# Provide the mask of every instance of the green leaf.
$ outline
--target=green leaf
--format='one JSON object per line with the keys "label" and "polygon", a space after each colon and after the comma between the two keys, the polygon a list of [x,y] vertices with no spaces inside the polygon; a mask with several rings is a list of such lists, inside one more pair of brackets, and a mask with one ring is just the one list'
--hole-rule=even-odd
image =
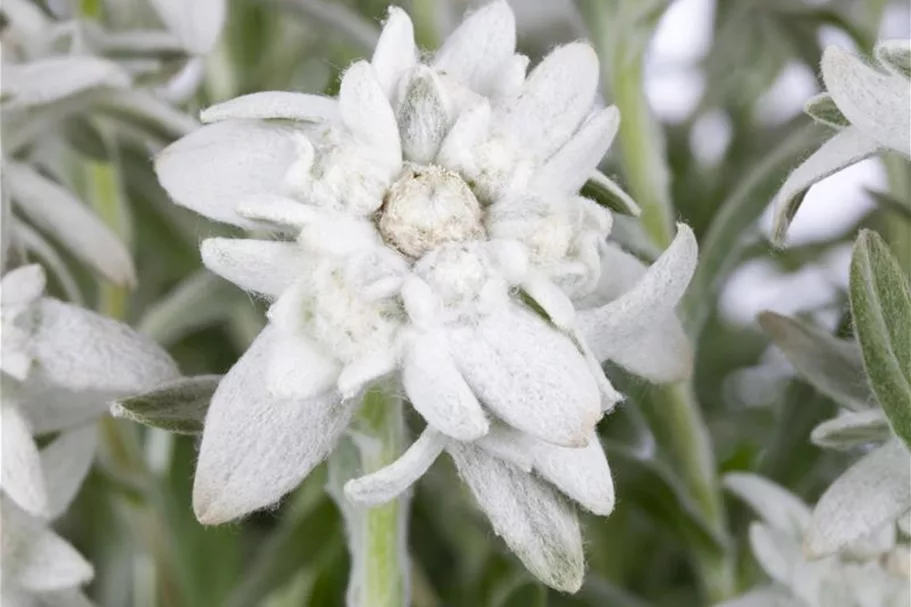
{"label": "green leaf", "polygon": [[798,373],[811,385],[843,406],[853,411],[868,409],[872,403],[872,395],[866,381],[861,354],[855,343],[838,339],[824,331],[795,319],[768,311],[760,314],[758,318],[759,324],[769,337],[782,351]]}
{"label": "green leaf", "polygon": [[877,234],[864,229],[855,243],[850,268],[849,291],[853,320],[870,384],[894,431],[907,445],[911,445],[911,337],[911,293],[900,266],[890,253],[886,244]]}
{"label": "green leaf", "polygon": [[861,412],[844,414],[819,424],[811,433],[811,441],[820,447],[841,450],[846,450],[872,443],[882,443],[888,440],[891,435],[889,424],[880,410],[871,410]]}
{"label": "green leaf", "polygon": [[882,207],[899,215],[906,220],[911,220],[911,202],[907,198],[903,199],[888,192],[884,192],[869,188],[864,188],[865,192],[874,199],[874,201]]}
{"label": "green leaf", "polygon": [[214,392],[221,378],[219,375],[205,375],[187,378],[183,378],[145,393],[115,401],[111,408],[113,415],[172,432],[183,434],[197,434],[202,432],[204,418]]}
{"label": "green leaf", "polygon": [[823,93],[810,98],[804,105],[804,111],[818,122],[834,128],[842,128],[850,126],[848,119],[844,116],[835,103],[830,94]]}
{"label": "green leaf", "polygon": [[893,40],[882,42],[875,47],[875,54],[878,60],[889,70],[907,79],[911,79],[911,43],[906,40]]}
{"label": "green leaf", "polygon": [[599,204],[621,214],[638,217],[641,213],[641,209],[630,196],[611,179],[599,171],[595,171],[580,191],[582,195],[595,201]]}

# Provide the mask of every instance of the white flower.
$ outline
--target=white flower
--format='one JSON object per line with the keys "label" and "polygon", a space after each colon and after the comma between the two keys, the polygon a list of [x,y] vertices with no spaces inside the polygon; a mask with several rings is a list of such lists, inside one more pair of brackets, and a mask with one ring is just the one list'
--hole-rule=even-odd
{"label": "white flower", "polygon": [[616,109],[595,106],[598,61],[590,46],[578,42],[554,50],[526,77],[527,58],[515,54],[514,15],[505,1],[496,1],[472,13],[427,63],[420,63],[409,16],[392,7],[372,60],[355,63],[343,75],[338,99],[284,92],[253,93],[204,110],[202,120],[211,124],[168,147],[155,161],[160,181],[175,201],[208,217],[248,229],[272,229],[280,240],[210,238],[201,244],[204,265],[245,289],[273,299],[267,327],[219,385],[206,418],[194,490],[194,508],[202,523],[221,523],[272,503],[297,485],[333,448],[368,387],[382,378],[394,377],[428,425],[424,433],[394,465],[348,485],[348,498],[373,505],[404,492],[445,449],[498,532],[538,578],[559,589],[577,590],[584,568],[578,517],[563,495],[598,514],[609,514],[615,502],[609,467],[595,433],[596,422],[621,399],[599,365],[608,358],[654,381],[678,379],[689,373],[690,349],[673,312],[695,266],[696,242],[686,225],[661,259],[650,269],[605,241],[611,226],[610,212],[577,194],[608,149],[620,119]]}
{"label": "white flower", "polygon": [[[805,161],[789,176],[776,197],[776,239],[783,240],[789,224],[808,189],[817,182],[847,167],[884,150],[891,150],[911,157],[911,121],[908,116],[911,105],[911,42],[894,40],[882,42],[875,47],[880,69],[867,65],[863,60],[836,47],[830,47],[825,50],[822,61],[822,75],[828,93],[810,101],[807,110],[816,115],[815,105],[826,108],[818,114],[825,123],[838,128],[838,132]],[[833,101],[836,108],[834,112],[829,106]]]}
{"label": "white flower", "polygon": [[[110,399],[150,388],[179,374],[167,353],[121,324],[65,303],[43,296],[45,278],[41,266],[31,265],[8,272],[0,282],[0,319],[2,326],[2,396],[0,400],[0,427],[2,431],[0,458],[0,548],[3,578],[3,600],[12,605],[27,604],[27,597],[40,598],[45,604],[74,605],[89,604],[76,588],[92,578],[92,568],[71,546],[52,532],[48,523],[65,511],[91,467],[97,441],[92,422],[106,410]],[[33,436],[57,432],[57,436],[40,451]]]}
{"label": "white flower", "polygon": [[874,534],[856,541],[837,554],[818,560],[808,560],[802,549],[811,521],[811,509],[799,498],[769,480],[747,473],[735,473],[727,475],[725,482],[728,488],[752,507],[763,520],[750,524],[749,537],[754,556],[771,580],[772,585],[754,590],[724,603],[722,607],[765,607],[773,605],[785,607],[904,607],[911,602],[911,554],[907,543],[896,543],[895,525],[890,523],[876,530]]}

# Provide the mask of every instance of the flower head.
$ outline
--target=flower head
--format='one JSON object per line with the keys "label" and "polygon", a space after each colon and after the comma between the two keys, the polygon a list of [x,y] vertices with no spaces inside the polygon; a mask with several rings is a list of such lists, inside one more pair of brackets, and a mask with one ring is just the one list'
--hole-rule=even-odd
{"label": "flower head", "polygon": [[600,515],[612,511],[614,499],[609,467],[594,432],[597,421],[621,399],[599,366],[608,357],[654,380],[672,379],[688,373],[688,347],[672,311],[694,269],[696,240],[684,225],[670,249],[651,270],[605,241],[612,223],[609,211],[577,194],[610,145],[619,121],[617,109],[596,106],[598,63],[593,49],[581,42],[554,49],[526,78],[527,57],[515,54],[515,21],[507,3],[497,0],[471,14],[427,62],[420,61],[408,15],[392,7],[372,60],[355,63],[343,74],[338,99],[283,92],[253,93],[204,110],[202,120],[210,124],[170,146],[156,160],[159,179],[175,201],[209,217],[249,229],[269,228],[281,236],[278,241],[214,238],[202,243],[202,260],[211,271],[272,300],[268,325],[219,386],[206,419],[194,491],[194,507],[202,522],[218,523],[271,504],[299,483],[331,450],[368,388],[393,377],[428,427],[397,464],[348,485],[349,499],[376,504],[402,493],[445,449],[498,531],[537,576],[558,589],[574,590],[581,584],[583,561],[578,520],[565,495]]}

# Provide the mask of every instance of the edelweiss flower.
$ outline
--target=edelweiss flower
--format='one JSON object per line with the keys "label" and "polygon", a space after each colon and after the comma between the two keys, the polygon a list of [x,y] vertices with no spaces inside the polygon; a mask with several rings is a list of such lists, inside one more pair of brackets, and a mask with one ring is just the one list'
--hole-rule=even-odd
{"label": "edelweiss flower", "polygon": [[727,475],[726,482],[728,488],[749,504],[764,520],[751,524],[749,536],[754,556],[773,582],[771,586],[758,589],[726,602],[719,607],[756,607],[773,605],[785,607],[904,607],[911,602],[911,551],[906,543],[896,543],[895,524],[889,524],[877,530],[875,534],[854,543],[835,555],[815,561],[807,560],[801,548],[810,525],[811,509],[799,498],[776,484],[761,477],[746,472]]}
{"label": "edelweiss flower", "polygon": [[594,430],[597,421],[621,399],[599,366],[606,357],[653,380],[674,379],[689,372],[689,346],[672,312],[693,271],[697,249],[691,230],[681,225],[676,240],[651,270],[605,241],[611,226],[610,212],[577,194],[605,154],[618,127],[618,110],[595,106],[599,62],[590,46],[578,42],[555,49],[526,77],[527,58],[515,54],[514,16],[505,1],[496,1],[471,14],[426,64],[420,61],[408,15],[392,7],[371,62],[357,62],[344,73],[338,99],[284,92],[253,93],[207,109],[201,119],[211,124],[168,147],[155,161],[160,180],[175,201],[213,219],[250,229],[272,229],[280,240],[209,238],[201,246],[205,266],[249,291],[274,299],[266,328],[219,385],[206,418],[194,490],[194,508],[202,523],[219,523],[269,505],[291,490],[329,453],[370,386],[391,376],[427,423],[427,429],[395,465],[347,485],[348,498],[371,505],[397,496],[447,450],[496,530],[534,573],[557,589],[576,590],[582,582],[582,543],[576,513],[558,491],[599,515],[611,512],[614,502],[611,474]]}
{"label": "edelweiss flower", "polygon": [[[0,542],[4,605],[31,605],[29,597],[48,605],[78,605],[89,604],[77,589],[92,578],[92,568],[73,548],[49,529],[49,522],[63,513],[76,494],[93,461],[97,436],[91,422],[106,410],[109,399],[146,389],[179,375],[169,355],[119,323],[54,299],[43,297],[45,278],[41,266],[31,265],[8,272],[0,283],[0,320],[2,324],[0,423],[2,427],[2,459],[0,463]],[[59,433],[49,444],[39,451],[33,435]]]}

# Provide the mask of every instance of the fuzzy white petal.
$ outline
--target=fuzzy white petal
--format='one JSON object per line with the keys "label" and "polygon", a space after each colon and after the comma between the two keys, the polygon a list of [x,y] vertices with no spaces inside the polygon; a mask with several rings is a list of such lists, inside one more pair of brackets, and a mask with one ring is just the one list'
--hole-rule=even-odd
{"label": "fuzzy white petal", "polygon": [[397,112],[398,124],[401,137],[402,152],[407,160],[419,163],[431,163],[450,127],[451,104],[444,88],[435,73],[425,66],[419,66],[413,70],[403,90]]}
{"label": "fuzzy white petal", "polygon": [[724,479],[725,487],[744,501],[773,528],[783,531],[795,538],[802,537],[809,525],[811,516],[810,508],[799,498],[782,487],[758,475],[747,473],[728,473]]}
{"label": "fuzzy white petal", "polygon": [[451,443],[448,449],[461,476],[468,485],[482,510],[486,513],[495,531],[533,574],[549,586],[565,592],[575,592],[581,587],[584,571],[584,560],[581,532],[576,514],[563,498],[545,483],[476,447],[466,443]]}
{"label": "fuzzy white petal", "polygon": [[377,78],[387,97],[391,98],[401,75],[417,63],[418,53],[414,38],[414,31],[412,21],[406,12],[400,8],[391,5],[388,10],[388,16],[383,28],[371,59]]}
{"label": "fuzzy white petal", "polygon": [[315,397],[333,388],[341,370],[339,364],[304,336],[277,331],[272,343],[265,372],[265,387],[274,399],[297,400]]}
{"label": "fuzzy white petal", "polygon": [[477,439],[488,432],[489,423],[477,399],[454,363],[446,347],[445,336],[436,333],[415,336],[406,349],[403,362],[403,385],[411,403],[430,425],[441,432],[458,440],[469,441]]}
{"label": "fuzzy white petal", "polygon": [[43,473],[47,483],[49,516],[52,520],[63,514],[76,496],[92,465],[97,445],[97,433],[94,424],[64,431],[48,445],[42,449],[40,454]]}
{"label": "fuzzy white petal", "polygon": [[[650,267],[634,287],[616,299],[600,307],[577,311],[577,327],[596,357],[638,347],[639,339],[674,314],[674,308],[685,291],[695,269],[697,258],[697,242],[691,229],[683,224],[678,224],[678,232],[673,242],[657,261]],[[610,273],[610,268],[602,268],[602,273]]]}
{"label": "fuzzy white petal", "polygon": [[345,494],[348,499],[359,504],[370,506],[382,504],[391,500],[403,493],[427,471],[442,451],[447,441],[441,434],[428,427],[415,442],[393,463],[375,472],[350,481],[344,487]]}
{"label": "fuzzy white petal", "polygon": [[524,83],[529,63],[529,58],[524,55],[517,54],[508,58],[499,68],[493,80],[489,84],[490,89],[488,92],[494,97],[510,97],[518,94],[521,90],[521,88]]}
{"label": "fuzzy white petal", "polygon": [[469,15],[447,38],[434,57],[433,66],[436,70],[453,76],[477,92],[485,94],[489,93],[495,83],[498,68],[512,56],[516,43],[515,18],[511,9],[505,0],[494,0]]}
{"label": "fuzzy white petal", "polygon": [[618,130],[620,122],[620,114],[615,105],[598,111],[583,123],[576,134],[548,160],[531,181],[530,187],[536,189],[540,188],[552,192],[569,195],[577,193],[594,171],[609,148]]}
{"label": "fuzzy white petal", "polygon": [[214,273],[246,290],[272,297],[278,297],[299,277],[306,266],[305,254],[296,243],[247,239],[219,238],[208,238],[202,242],[200,249],[203,264]]}
{"label": "fuzzy white petal", "polygon": [[380,379],[396,371],[397,367],[397,359],[392,351],[385,351],[368,354],[353,360],[344,366],[337,378],[337,388],[344,398],[352,398],[360,394],[370,385]]}
{"label": "fuzzy white petal", "polygon": [[491,107],[487,100],[483,100],[465,111],[458,117],[442,143],[436,160],[438,164],[455,171],[466,171],[472,174],[478,170],[473,150],[484,141],[488,133],[491,120]]}
{"label": "fuzzy white petal", "polygon": [[299,484],[308,473],[328,455],[350,419],[353,409],[353,402],[343,402],[334,391],[311,399],[284,400],[271,397],[265,387],[265,375],[275,339],[275,327],[267,327],[219,384],[206,417],[194,484],[193,507],[198,519],[205,524],[215,524],[234,519],[274,503]]}
{"label": "fuzzy white petal", "polygon": [[570,329],[575,321],[575,309],[572,302],[562,290],[545,277],[534,274],[528,278],[522,283],[522,287],[526,294],[534,300],[547,314],[551,321],[558,327],[562,329]]}
{"label": "fuzzy white petal", "polygon": [[340,119],[337,100],[329,97],[284,91],[263,91],[240,96],[212,106],[200,112],[200,119],[204,124],[236,119],[281,119],[311,122],[336,121]]}
{"label": "fuzzy white petal", "polygon": [[838,107],[849,121],[884,146],[911,157],[911,121],[907,118],[911,104],[911,90],[906,79],[881,73],[868,66],[860,59],[836,46],[825,49],[821,64],[823,79],[829,92]]}
{"label": "fuzzy white petal", "polygon": [[533,447],[533,467],[538,474],[553,484],[568,497],[576,501],[595,514],[605,516],[612,512],[615,502],[615,495],[611,471],[606,457],[597,435],[593,434],[587,445],[581,448],[570,448],[557,446],[536,440]]}
{"label": "fuzzy white petal", "polygon": [[266,194],[238,203],[236,210],[239,215],[244,218],[299,230],[313,222],[317,221],[321,212],[318,208],[312,206],[284,196]]}
{"label": "fuzzy white petal", "polygon": [[200,128],[167,147],[155,158],[155,168],[161,184],[175,202],[211,219],[247,228],[257,227],[255,223],[238,215],[236,211],[238,204],[264,194],[284,195],[286,173],[297,158],[297,147],[293,129],[286,126],[252,121],[233,121],[229,120]]}
{"label": "fuzzy white petal", "polygon": [[394,168],[400,165],[402,152],[397,123],[391,106],[372,66],[367,61],[360,61],[351,66],[345,73],[341,82],[339,94],[339,108],[343,123],[356,138],[373,149],[386,167]]}
{"label": "fuzzy white petal", "polygon": [[500,110],[500,118],[494,121],[523,149],[542,160],[547,158],[567,142],[590,110],[595,99],[598,80],[598,58],[591,46],[581,43],[571,43],[554,50],[532,71],[525,83],[519,96]]}
{"label": "fuzzy white petal", "polygon": [[514,304],[503,310],[483,318],[475,326],[459,328],[451,333],[451,352],[459,369],[480,400],[503,420],[521,430],[552,443],[567,446],[581,446],[587,443],[592,429],[601,416],[600,397],[597,385],[583,357],[569,338],[554,329],[534,313]]}
{"label": "fuzzy white petal", "polygon": [[43,268],[36,263],[16,268],[4,274],[0,283],[0,303],[6,308],[30,304],[43,294],[46,284],[46,276]]}
{"label": "fuzzy white petal", "polygon": [[23,509],[37,516],[46,516],[48,512],[48,499],[45,482],[42,472],[40,455],[28,424],[15,405],[4,403],[0,408],[0,430],[2,430],[2,444],[0,450],[0,485],[5,493]]}

